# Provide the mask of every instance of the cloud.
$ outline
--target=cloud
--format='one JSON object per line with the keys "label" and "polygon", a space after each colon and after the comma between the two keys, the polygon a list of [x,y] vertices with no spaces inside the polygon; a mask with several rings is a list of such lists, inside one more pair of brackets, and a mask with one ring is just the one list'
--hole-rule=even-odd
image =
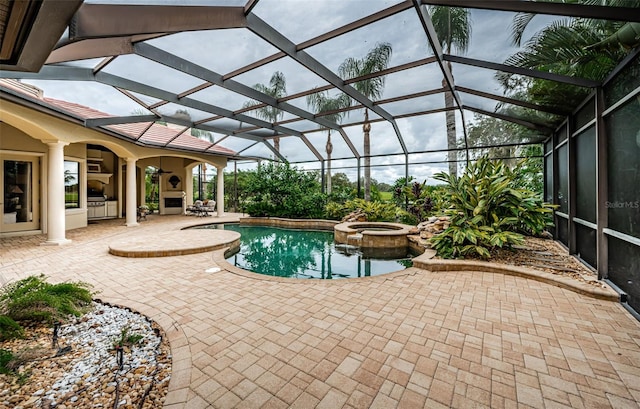
{"label": "cloud", "polygon": [[[373,24],[347,33],[309,48],[305,51],[335,73],[344,59],[350,57],[361,58],[379,42],[389,42],[393,48],[391,67],[432,56],[426,36],[412,7],[407,10]],[[396,1],[344,0],[309,1],[281,0],[260,0],[252,12],[296,44],[396,4]],[[277,49],[246,28],[181,33],[150,40],[150,44],[222,75],[275,53]],[[25,81],[42,88],[47,96],[82,104],[116,115],[127,115],[140,106],[113,88],[96,83],[77,81]],[[472,10],[472,36],[467,56],[499,63],[519,49],[510,43],[509,29],[514,13],[479,10]],[[203,83],[203,81],[133,54],[118,57],[105,68],[106,72],[178,94]],[[396,120],[409,152],[419,152],[446,148],[445,114],[441,113]],[[289,57],[286,57],[233,78],[246,85],[267,84],[275,70],[285,74],[289,94],[327,84],[324,80]],[[378,122],[373,124],[371,135],[373,154],[390,156],[375,159],[378,165],[399,164],[375,168],[372,172],[374,178],[389,183],[404,175],[404,155],[390,155],[402,152],[396,133],[390,123]],[[443,77],[438,64],[434,63],[388,75],[383,99],[439,88]],[[493,93],[502,93],[493,71],[453,63],[453,74],[457,84]],[[419,180],[430,179],[435,172],[446,169],[446,163],[421,163],[446,160],[446,152],[430,154],[410,154],[410,173]],[[189,97],[237,111],[249,98],[214,86],[194,94]],[[443,93],[381,106],[394,115],[444,107]],[[313,155],[299,138],[281,138],[282,153],[292,162],[314,159]],[[343,128],[361,155],[363,150],[362,125],[355,125]],[[333,132],[334,158],[347,157],[353,154],[340,135]],[[325,157],[326,132],[311,132],[307,136]],[[554,18],[538,15],[526,33],[526,38]],[[261,143],[243,153],[271,157],[273,153]],[[221,145],[241,150],[251,143],[227,138]],[[167,0],[161,4],[213,4],[206,0]],[[484,109],[491,108],[491,104],[462,94],[463,102],[475,105],[482,103]],[[364,114],[361,110],[352,112],[343,123],[359,122]],[[246,0],[231,2],[219,0],[215,4],[243,6]],[[307,110],[306,101],[301,98],[291,104]],[[148,3],[147,0],[137,1],[112,1],[112,3]],[[343,171],[355,180],[355,168]],[[461,123],[456,112],[459,136]],[[207,113],[192,112],[200,118]],[[100,60],[91,60],[87,65],[95,64]],[[378,116],[371,113],[372,120]]]}

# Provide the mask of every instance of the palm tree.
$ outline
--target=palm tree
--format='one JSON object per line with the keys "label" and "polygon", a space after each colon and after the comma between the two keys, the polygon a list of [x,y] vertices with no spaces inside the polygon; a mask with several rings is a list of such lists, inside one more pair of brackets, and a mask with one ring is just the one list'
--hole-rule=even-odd
{"label": "palm tree", "polygon": [[[630,31],[635,32],[634,25],[591,19],[577,18],[556,20],[535,34],[520,51],[507,58],[505,64],[531,69],[541,70],[554,73],[599,81],[605,78],[611,71],[628,53],[622,48],[636,45],[631,39],[634,35],[626,35]],[[531,78],[518,77],[507,73],[500,73],[495,76],[502,84],[505,90],[529,101],[551,107],[562,108],[576,105],[588,95],[589,89]],[[640,32],[640,26],[636,29]]]}
{"label": "palm tree", "polygon": [[[522,42],[524,32],[530,23],[538,14],[533,13],[521,12],[515,15],[511,26],[512,44],[520,46]],[[638,29],[640,28],[640,23],[635,23],[631,22],[625,24],[620,29],[621,33],[616,33],[609,38],[603,41],[613,42],[618,41],[624,46],[632,48],[639,44],[632,40],[628,43],[624,40],[627,38],[637,38]],[[556,0],[562,3],[576,3],[581,4],[614,7],[639,7],[628,0]],[[604,24],[607,25],[612,23],[599,20],[592,20],[595,24],[600,25]],[[629,37],[624,36],[629,32]]]}
{"label": "palm tree", "polygon": [[[469,10],[463,8],[442,6],[429,6],[429,12],[438,38],[443,48],[443,52],[449,54],[454,48],[462,54],[467,51],[471,34],[470,14]],[[452,175],[457,175],[456,148],[456,131],[454,107],[454,98],[452,92],[445,90],[445,97],[447,137],[449,172]],[[443,78],[442,83],[443,88],[447,87],[446,79]],[[447,62],[449,72],[453,72],[450,62]]]}
{"label": "palm tree", "polygon": [[[321,116],[325,119],[332,122],[337,123],[349,112],[341,110],[349,107],[351,103],[350,97],[345,94],[341,94],[334,98],[329,97],[328,91],[324,91],[308,95],[306,99],[309,106],[319,115],[325,113],[329,113]],[[327,182],[326,186],[327,194],[331,194],[331,155],[333,148],[331,141],[331,129],[327,128],[328,134],[326,147],[327,157]]]}
{"label": "palm tree", "polygon": [[[258,91],[277,99],[281,98],[287,95],[286,88],[286,82],[284,74],[280,71],[276,71],[271,78],[268,86],[263,84],[256,84],[252,87]],[[281,110],[273,106],[267,105],[256,110],[256,114],[258,117],[273,123],[284,116],[284,111]],[[274,137],[274,147],[277,153],[280,149],[280,137]],[[243,106],[243,108],[248,108],[259,104],[258,103],[251,101],[247,101]]]}
{"label": "palm tree", "polygon": [[[384,70],[388,67],[392,52],[392,46],[388,43],[378,43],[374,48],[369,51],[363,59],[347,58],[339,67],[338,71],[340,76],[344,79],[348,79],[371,74]],[[365,190],[364,195],[365,200],[369,202],[371,192],[370,187],[371,183],[370,170],[370,138],[369,133],[371,126],[368,119],[368,109],[365,108],[365,118],[363,126],[364,136],[364,185]],[[353,84],[354,88],[369,99],[375,100],[381,97],[384,89],[385,81],[385,76],[377,76],[365,80],[359,81]]]}

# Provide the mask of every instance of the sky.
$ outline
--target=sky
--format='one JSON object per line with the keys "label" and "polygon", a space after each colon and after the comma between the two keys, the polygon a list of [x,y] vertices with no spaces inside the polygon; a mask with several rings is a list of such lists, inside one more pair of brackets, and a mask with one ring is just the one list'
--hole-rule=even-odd
{"label": "sky", "polygon": [[[342,62],[349,57],[361,58],[378,43],[385,42],[392,44],[391,67],[432,56],[426,36],[412,8],[379,22],[306,49],[307,53],[335,73]],[[293,42],[299,43],[398,3],[388,0],[334,0],[314,1],[292,0],[260,0],[252,12]],[[251,62],[275,53],[277,49],[246,29],[227,29],[175,34],[147,41],[152,45],[221,74],[228,73]],[[518,49],[509,40],[510,25],[515,13],[471,10],[472,34],[467,54],[454,50],[454,54],[501,63]],[[24,80],[43,89],[45,96],[79,103],[115,115],[130,115],[142,107],[110,86],[92,82]],[[203,81],[136,55],[124,55],[117,58],[103,70],[108,73],[178,93],[199,85]],[[371,133],[371,154],[380,156],[372,159],[372,164],[390,165],[372,168],[372,177],[380,182],[391,183],[405,174],[404,155],[392,155],[403,152],[390,122],[373,122]],[[395,120],[410,153],[446,148],[445,114],[441,113]],[[233,78],[244,85],[267,84],[275,71],[283,72],[287,82],[287,93],[291,94],[325,85],[325,81],[290,58],[286,57]],[[442,74],[437,64],[430,64],[387,76],[382,99],[441,87]],[[502,95],[493,71],[454,64],[453,73],[456,84]],[[433,183],[433,174],[447,169],[446,158],[446,153],[410,154],[409,174],[418,180]],[[188,96],[194,99],[234,110],[241,108],[249,98],[215,86]],[[437,94],[421,98],[381,105],[392,115],[444,107],[444,94]],[[333,132],[333,165],[336,172],[345,172],[351,180],[356,180],[356,169],[337,169],[356,166],[355,160],[339,160],[353,155],[339,133]],[[281,138],[281,153],[291,162],[311,161],[316,158],[298,137]],[[315,131],[305,134],[323,155],[327,132],[317,130],[317,124],[305,121],[286,125],[300,131]],[[243,5],[245,1],[114,1],[109,3],[204,5],[208,4]],[[344,126],[346,133],[362,155],[363,151],[362,126]],[[240,152],[253,142],[228,137],[221,145]],[[547,16],[538,16],[523,37],[528,38],[552,19]],[[242,154],[269,157],[273,154],[262,143],[245,150]],[[342,124],[362,121],[363,111],[352,111],[342,120]],[[473,104],[483,109],[494,110],[495,102],[474,97]],[[170,115],[181,106],[173,104],[159,108],[161,113]],[[77,66],[94,67],[101,59],[69,63]],[[304,98],[289,101],[292,105],[310,111]],[[211,115],[187,108],[194,120],[203,119]],[[456,110],[457,137],[462,138],[462,118]],[[303,168],[320,168],[317,162],[299,164]],[[154,97],[136,95],[148,103],[158,102]],[[465,111],[465,123],[473,121],[473,113]],[[241,126],[237,121],[227,121],[230,126]],[[370,118],[375,120],[379,116],[370,112]]]}

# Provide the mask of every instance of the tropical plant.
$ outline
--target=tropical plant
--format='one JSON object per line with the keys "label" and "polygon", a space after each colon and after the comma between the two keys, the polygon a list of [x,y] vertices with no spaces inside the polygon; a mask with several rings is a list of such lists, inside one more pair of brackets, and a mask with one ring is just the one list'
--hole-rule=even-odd
{"label": "tropical plant", "polygon": [[422,183],[415,181],[412,184],[403,188],[403,194],[407,199],[408,206],[407,211],[415,217],[418,222],[423,222],[431,215],[435,207],[435,201],[429,194],[429,192],[426,188],[426,180]]}
{"label": "tropical plant", "polygon": [[[434,28],[444,52],[448,54],[455,49],[461,53],[466,53],[471,35],[471,30],[470,11],[464,8],[443,6],[429,6],[428,10],[432,20]],[[446,89],[445,96],[447,139],[449,170],[450,175],[457,175],[456,131],[454,107],[454,98],[453,94],[449,89],[446,78],[442,79],[442,87]],[[447,62],[448,71],[452,73],[452,67],[450,62]]]}
{"label": "tropical plant", "polygon": [[326,202],[326,195],[321,194],[317,174],[303,171],[291,166],[287,163],[276,163],[270,162],[261,166],[254,172],[250,173],[247,183],[250,193],[246,210],[251,216],[267,216],[301,218],[319,218],[323,216]]}
{"label": "tropical plant", "polygon": [[43,321],[51,323],[57,320],[65,320],[70,315],[79,316],[89,308],[93,296],[90,284],[79,282],[70,282],[51,284],[45,281],[45,276],[43,274],[36,276],[31,276],[19,281],[6,285],[0,295],[0,311],[5,315],[16,321]]}
{"label": "tropical plant", "polygon": [[[388,43],[378,43],[374,48],[369,51],[363,59],[347,58],[339,67],[338,71],[340,76],[345,80],[362,76],[369,76],[379,72],[388,68],[392,52],[392,46]],[[365,115],[363,127],[364,137],[364,200],[371,201],[370,151],[370,133],[371,125],[368,118],[368,109],[365,107]],[[385,81],[385,76],[381,75],[354,82],[353,87],[362,94],[371,100],[375,100],[381,97],[384,89]]]}
{"label": "tropical plant", "polygon": [[[284,75],[281,71],[277,71],[272,74],[269,85],[260,84],[260,83],[254,85],[253,88],[258,91],[276,99],[282,98],[287,95],[286,86],[286,80]],[[284,111],[270,105],[266,105],[256,110],[256,115],[260,118],[264,119],[273,123],[284,116]],[[274,148],[276,152],[280,151],[280,137],[274,137]],[[248,101],[243,104],[243,108],[248,108],[261,104],[254,101]]]}
{"label": "tropical plant", "polygon": [[404,177],[401,177],[395,180],[392,189],[393,194],[392,199],[393,197],[394,203],[398,206],[406,206],[408,198],[406,197],[404,188],[415,180],[413,176],[409,176],[408,178]]}
{"label": "tropical plant", "polygon": [[462,177],[440,173],[433,177],[445,183],[445,196],[450,205],[445,212],[450,218],[450,225],[445,231],[431,239],[431,244],[440,256],[447,258],[470,256],[479,256],[483,258],[489,258],[494,248],[523,243],[523,234],[540,235],[551,223],[550,217],[553,206],[542,202],[541,197],[534,192],[521,188],[513,187],[517,180],[519,169],[510,170],[504,163],[483,157],[468,166]]}
{"label": "tropical plant", "polygon": [[347,201],[343,204],[332,202],[327,204],[325,210],[327,219],[339,220],[350,213],[356,211],[362,212],[366,217],[367,221],[378,222],[378,221],[395,222],[401,219],[414,221],[414,219],[408,216],[404,210],[391,203],[386,203],[378,201],[367,201],[360,198]]}
{"label": "tropical plant", "polygon": [[[308,95],[306,99],[309,106],[316,112],[317,116],[321,116],[325,119],[331,122],[338,123],[348,112],[343,109],[350,107],[351,101],[349,96],[342,93],[335,98],[330,97],[328,91],[318,92]],[[332,190],[331,179],[332,181],[331,168],[331,155],[333,150],[333,146],[331,142],[331,128],[327,128],[328,133],[326,146],[327,162],[326,193],[331,194]]]}

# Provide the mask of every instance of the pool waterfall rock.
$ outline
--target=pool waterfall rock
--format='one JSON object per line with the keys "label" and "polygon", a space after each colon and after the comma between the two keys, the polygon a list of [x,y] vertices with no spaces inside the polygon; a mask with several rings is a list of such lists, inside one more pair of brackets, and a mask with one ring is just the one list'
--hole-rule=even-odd
{"label": "pool waterfall rock", "polygon": [[426,221],[419,224],[411,233],[407,238],[410,242],[410,246],[416,250],[423,251],[426,249],[431,249],[430,239],[436,235],[441,233],[450,226],[450,218],[447,216],[432,216]]}

